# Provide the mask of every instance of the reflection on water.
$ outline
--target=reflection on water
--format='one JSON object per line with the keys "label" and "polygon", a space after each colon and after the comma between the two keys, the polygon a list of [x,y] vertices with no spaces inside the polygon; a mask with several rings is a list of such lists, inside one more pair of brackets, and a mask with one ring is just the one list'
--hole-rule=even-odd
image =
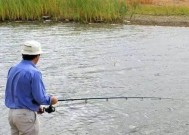
{"label": "reflection on water", "polygon": [[188,106],[187,101],[189,94],[188,90],[189,72],[189,42],[188,37],[189,33],[189,29],[182,27],[135,26],[118,25],[98,24],[81,25],[77,24],[55,24],[51,25],[47,24],[4,24],[0,26],[0,41],[1,45],[0,54],[0,75],[1,79],[0,84],[0,94],[1,100],[0,105],[3,110],[0,115],[1,120],[0,125],[0,134],[6,135],[10,133],[8,126],[7,115],[8,110],[4,105],[4,91],[7,71],[10,66],[21,60],[20,53],[20,43],[28,39],[34,39],[40,41],[44,49],[47,53],[43,54],[37,67],[42,71],[45,84],[48,92],[56,95],[60,98],[98,97],[115,96],[153,96],[164,97],[181,98],[186,100],[139,100],[135,99],[129,100],[118,100],[102,101],[94,100],[87,103],[83,102],[61,102],[57,105],[56,112],[51,114],[44,114],[40,116],[41,124],[41,134],[54,135],[58,135],[62,134],[69,135],[83,135],[87,134],[92,135],[123,135],[127,134],[138,135],[148,135],[167,134],[184,135],[188,133]]}

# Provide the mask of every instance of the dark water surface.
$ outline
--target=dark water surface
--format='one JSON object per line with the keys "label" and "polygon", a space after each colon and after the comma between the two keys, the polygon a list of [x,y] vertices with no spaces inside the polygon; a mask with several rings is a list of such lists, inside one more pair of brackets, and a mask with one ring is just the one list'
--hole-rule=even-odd
{"label": "dark water surface", "polygon": [[4,105],[4,92],[7,72],[9,67],[21,60],[20,53],[20,43],[25,40],[32,39],[40,41],[44,49],[47,53],[42,55],[40,61],[37,66],[42,71],[45,84],[48,93],[56,95],[59,99],[68,98],[98,97],[115,96],[147,96],[168,97],[183,100],[153,100],[147,99],[143,100],[133,99],[125,100],[121,99],[105,101],[106,100],[93,100],[86,103],[81,101],[69,102],[58,102],[56,112],[51,114],[44,114],[40,116],[41,126],[41,134],[44,135],[184,135],[189,134],[189,59],[189,28],[181,27],[136,26],[92,24],[88,25],[70,24],[56,24],[52,25],[44,24],[5,24],[0,26],[0,98],[1,100],[0,105],[1,109],[0,118],[0,135],[6,135],[10,134],[7,116],[8,110]]}

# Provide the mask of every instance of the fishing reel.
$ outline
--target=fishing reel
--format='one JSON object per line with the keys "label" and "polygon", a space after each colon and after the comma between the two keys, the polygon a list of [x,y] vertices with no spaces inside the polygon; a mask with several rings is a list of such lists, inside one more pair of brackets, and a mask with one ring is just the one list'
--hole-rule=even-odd
{"label": "fishing reel", "polygon": [[44,107],[45,112],[50,113],[55,112],[55,106],[54,108],[51,104],[49,107],[45,108]]}

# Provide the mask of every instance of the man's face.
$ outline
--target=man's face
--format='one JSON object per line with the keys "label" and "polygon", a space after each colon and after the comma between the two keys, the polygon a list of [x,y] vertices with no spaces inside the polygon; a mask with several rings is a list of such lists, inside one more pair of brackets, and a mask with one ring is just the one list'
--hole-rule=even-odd
{"label": "man's face", "polygon": [[34,63],[37,64],[39,60],[40,56],[40,54],[34,59]]}

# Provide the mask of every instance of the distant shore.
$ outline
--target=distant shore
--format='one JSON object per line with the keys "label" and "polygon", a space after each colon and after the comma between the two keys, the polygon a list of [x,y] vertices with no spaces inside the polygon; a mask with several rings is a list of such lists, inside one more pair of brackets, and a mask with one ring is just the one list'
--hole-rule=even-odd
{"label": "distant shore", "polygon": [[[125,17],[123,24],[128,25],[141,25],[158,26],[168,26],[185,27],[189,27],[189,16],[161,16],[143,15],[135,15],[131,18],[128,16]],[[47,23],[45,24],[52,23],[78,23],[71,20],[58,20],[60,21],[48,19],[47,20],[33,21],[10,21],[0,22],[0,24],[3,23]],[[105,23],[103,22],[94,22],[97,23]]]}
{"label": "distant shore", "polygon": [[[134,14],[132,17],[126,16],[125,20],[125,24],[142,25],[149,25],[168,26],[174,26],[185,27],[189,27],[189,0],[139,0],[146,4],[147,4],[147,8],[144,4],[141,9],[136,8],[137,11],[138,9],[138,13]],[[131,0],[129,1],[133,1],[135,0]]]}
{"label": "distant shore", "polygon": [[0,22],[2,23],[13,22],[20,23],[24,22],[29,23],[37,23],[35,22],[44,23],[73,23],[71,22],[80,23],[121,23],[129,25],[149,25],[172,26],[189,27],[189,1],[184,1],[179,0],[178,2],[174,0],[120,0],[92,0],[88,1],[82,0],[56,0],[52,1],[40,0],[32,0],[28,1],[16,0],[18,1],[12,0],[2,0],[0,3]]}
{"label": "distant shore", "polygon": [[132,18],[128,17],[127,16],[124,22],[125,24],[136,25],[149,25],[166,26],[172,26],[185,27],[189,27],[189,16],[160,16],[144,15],[134,15]]}

